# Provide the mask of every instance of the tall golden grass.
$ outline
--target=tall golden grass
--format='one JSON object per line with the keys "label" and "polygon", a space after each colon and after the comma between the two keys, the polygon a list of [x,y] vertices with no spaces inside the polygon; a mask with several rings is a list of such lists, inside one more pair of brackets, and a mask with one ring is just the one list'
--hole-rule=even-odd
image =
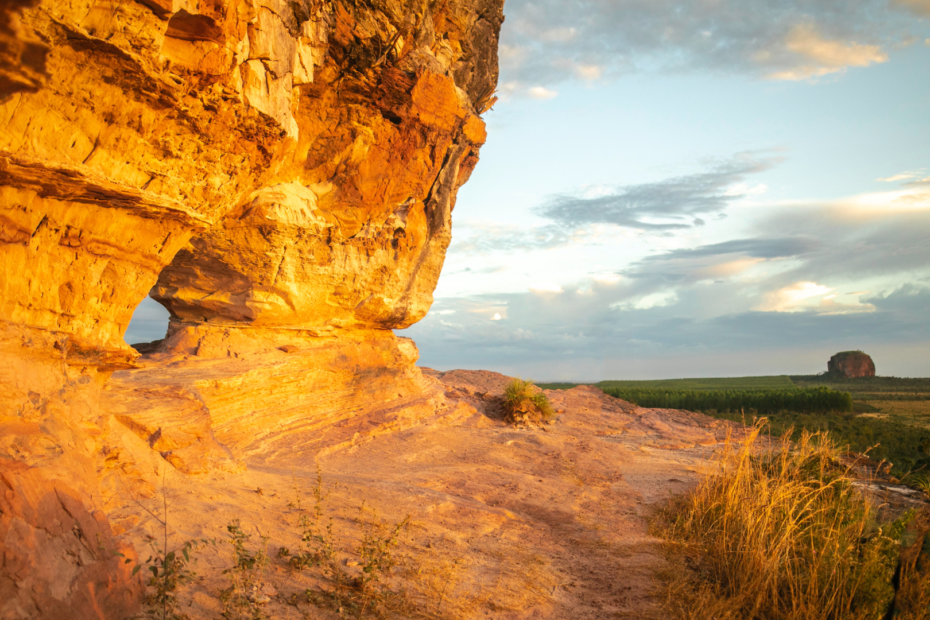
{"label": "tall golden grass", "polygon": [[[895,603],[894,579],[898,564],[901,535],[914,513],[908,513],[891,522],[882,522],[875,507],[853,484],[852,472],[837,459],[838,452],[826,434],[803,434],[799,441],[791,442],[787,436],[769,446],[759,446],[760,425],[755,426],[741,443],[727,441],[713,472],[692,493],[672,502],[656,519],[656,533],[669,541],[670,563],[680,568],[664,573],[663,614],[684,620],[839,620],[882,620]],[[927,575],[910,582],[915,595],[930,593]],[[927,608],[918,606],[909,618],[930,618]],[[681,570],[682,560],[689,570]]]}

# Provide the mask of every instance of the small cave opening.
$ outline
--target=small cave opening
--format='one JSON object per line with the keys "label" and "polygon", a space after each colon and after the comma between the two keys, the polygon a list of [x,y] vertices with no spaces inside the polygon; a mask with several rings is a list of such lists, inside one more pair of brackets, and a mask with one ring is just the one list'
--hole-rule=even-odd
{"label": "small cave opening", "polygon": [[134,311],[133,316],[125,333],[124,338],[127,343],[141,353],[145,353],[148,344],[165,338],[167,331],[170,314],[165,307],[147,295]]}

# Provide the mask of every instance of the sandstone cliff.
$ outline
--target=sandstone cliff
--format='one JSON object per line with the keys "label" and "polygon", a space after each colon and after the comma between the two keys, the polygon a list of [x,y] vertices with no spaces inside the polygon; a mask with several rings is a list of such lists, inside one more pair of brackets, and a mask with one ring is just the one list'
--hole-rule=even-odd
{"label": "sandstone cliff", "polygon": [[[62,608],[79,617],[122,617],[136,609],[141,585],[112,556],[119,547],[105,514],[128,501],[127,492],[147,493],[166,462],[186,473],[240,470],[247,455],[275,447],[263,440],[271,429],[302,431],[311,443],[327,432],[350,442],[379,428],[401,428],[441,406],[442,392],[419,375],[414,345],[394,337],[390,329],[412,324],[427,312],[447,247],[456,191],[469,178],[486,135],[481,115],[493,102],[502,0],[397,1],[143,0],[114,3],[20,0],[0,6],[0,328],[0,476],[5,491],[0,533],[6,559],[0,574],[0,617],[11,618],[61,617]],[[142,359],[122,338],[134,309],[149,292],[172,312],[168,337]],[[371,413],[364,429],[352,426],[361,413]]]}
{"label": "sandstone cliff", "polygon": [[873,361],[870,356],[860,351],[847,351],[838,353],[832,356],[828,362],[828,373],[847,378],[875,377],[875,366]]}

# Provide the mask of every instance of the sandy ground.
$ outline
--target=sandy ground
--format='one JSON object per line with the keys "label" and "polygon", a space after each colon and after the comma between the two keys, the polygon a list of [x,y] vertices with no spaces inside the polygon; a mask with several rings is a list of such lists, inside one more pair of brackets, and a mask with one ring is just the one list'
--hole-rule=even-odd
{"label": "sandy ground", "polygon": [[[303,508],[312,507],[318,468],[323,477],[323,524],[332,519],[339,563],[350,577],[361,574],[356,549],[364,533],[380,531],[371,523],[393,524],[409,516],[409,526],[401,533],[394,553],[399,560],[391,586],[406,593],[408,604],[399,617],[592,619],[641,616],[652,605],[653,573],[663,563],[657,540],[649,534],[647,518],[653,508],[694,485],[709,456],[726,434],[725,424],[696,413],[638,408],[586,386],[548,393],[560,416],[554,424],[535,429],[517,429],[502,422],[497,401],[508,378],[482,371],[424,372],[443,383],[447,400],[456,405],[407,430],[378,435],[361,444],[331,452],[302,449],[296,437],[294,451],[276,449],[273,456],[249,455],[245,472],[184,476],[168,468],[163,487],[151,497],[128,500],[110,516],[116,527],[135,543],[144,559],[147,536],[161,540],[165,532],[153,516],[167,514],[171,547],[187,539],[227,540],[226,525],[238,518],[257,549],[259,533],[267,537],[269,564],[264,576],[264,591],[271,600],[262,607],[269,618],[338,618],[338,609],[308,604],[305,590],[333,588],[318,568],[297,572],[276,556],[279,548],[297,549],[300,544],[298,498]],[[221,572],[233,563],[229,544],[206,545],[195,551],[197,578],[180,593],[182,609],[193,618],[218,618],[223,610],[217,594],[229,581]]]}

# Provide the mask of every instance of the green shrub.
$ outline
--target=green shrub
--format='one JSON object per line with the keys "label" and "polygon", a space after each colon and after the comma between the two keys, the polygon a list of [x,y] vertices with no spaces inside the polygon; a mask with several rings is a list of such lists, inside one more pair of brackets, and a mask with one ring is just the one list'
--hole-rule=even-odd
{"label": "green shrub", "polygon": [[536,387],[532,381],[516,378],[506,385],[503,401],[503,406],[506,420],[517,425],[537,424],[554,418],[555,412],[546,395]]}

